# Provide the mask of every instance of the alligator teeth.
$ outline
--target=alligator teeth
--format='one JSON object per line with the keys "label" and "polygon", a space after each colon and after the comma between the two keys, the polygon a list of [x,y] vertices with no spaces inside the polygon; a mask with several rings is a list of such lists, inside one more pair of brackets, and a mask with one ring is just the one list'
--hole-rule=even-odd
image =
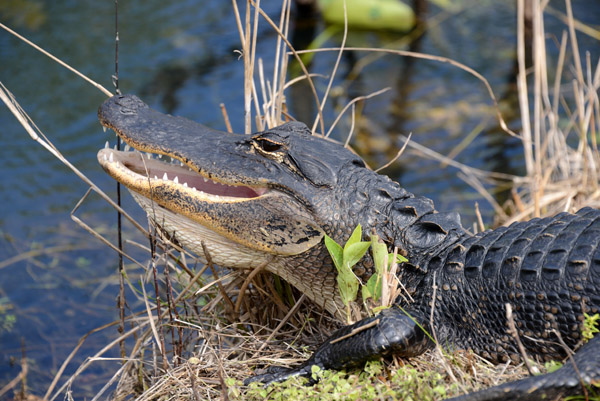
{"label": "alligator teeth", "polygon": [[181,167],[185,166],[184,165],[183,162],[179,161],[181,162],[179,162]]}
{"label": "alligator teeth", "polygon": [[[120,164],[119,161],[116,161],[116,167],[117,169],[120,168]],[[112,157],[112,154],[111,155]]]}
{"label": "alligator teeth", "polygon": [[111,152],[109,156],[109,162],[113,162],[114,160],[113,153]]}
{"label": "alligator teeth", "polygon": [[124,151],[127,152],[132,148],[127,144],[126,144],[124,148]]}
{"label": "alligator teeth", "polygon": [[107,141],[106,140],[104,148],[107,149],[105,148],[109,148],[109,142]]}
{"label": "alligator teeth", "polygon": [[152,158],[152,154],[148,153],[147,156],[147,157],[150,161]]}
{"label": "alligator teeth", "polygon": [[155,180],[158,180],[158,178],[156,174],[154,177]]}
{"label": "alligator teeth", "polygon": [[176,183],[179,183],[178,176],[175,176],[176,177],[172,180]]}
{"label": "alligator teeth", "polygon": [[103,132],[106,132],[107,128],[108,127],[102,126],[103,130]]}
{"label": "alligator teeth", "polygon": [[162,159],[162,154],[159,154],[157,155],[159,159]]}
{"label": "alligator teeth", "polygon": [[103,156],[103,158],[105,162],[108,161],[108,158],[105,153]]}
{"label": "alligator teeth", "polygon": [[184,181],[183,186],[187,188],[188,186],[187,182],[185,182]]}
{"label": "alligator teeth", "polygon": [[162,179],[166,181],[168,181],[168,177],[166,172],[165,172]]}

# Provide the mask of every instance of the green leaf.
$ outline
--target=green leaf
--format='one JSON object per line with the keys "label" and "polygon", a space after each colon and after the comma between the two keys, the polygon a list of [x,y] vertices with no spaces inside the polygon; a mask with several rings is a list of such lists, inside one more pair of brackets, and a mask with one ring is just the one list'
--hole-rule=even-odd
{"label": "green leaf", "polygon": [[378,275],[382,275],[385,269],[387,269],[386,259],[391,260],[388,256],[387,246],[377,235],[373,234],[371,238],[371,242],[373,258],[377,276]]}
{"label": "green leaf", "polygon": [[584,338],[588,340],[592,339],[596,333],[600,332],[600,330],[596,327],[600,318],[600,314],[590,315],[584,312],[584,327],[582,333]]}
{"label": "green leaf", "polygon": [[331,238],[325,234],[324,239],[325,244],[332,259],[338,271],[342,270],[343,262],[343,250],[341,246]]}
{"label": "green leaf", "polygon": [[313,380],[317,381],[322,375],[322,369],[317,365],[312,365],[311,368],[311,376]]}
{"label": "green leaf", "polygon": [[[338,272],[337,276],[338,290],[344,304],[348,306],[349,302],[354,301],[358,291],[359,281],[352,271],[351,266],[356,263],[356,261],[352,264],[348,264],[345,254],[346,252],[343,248],[327,235],[325,235],[325,244],[333,260]],[[356,252],[361,250],[350,247],[346,244],[346,248],[348,248],[350,252],[349,256],[356,256]],[[360,240],[360,229],[358,229],[358,237]],[[357,232],[356,229],[351,237],[354,237]]]}
{"label": "green leaf", "polygon": [[[396,257],[396,263],[399,264],[403,263],[408,261],[409,260],[405,257],[399,254],[397,254]],[[388,254],[390,255],[389,259],[390,261],[390,265],[391,267],[391,262],[393,259],[393,253]]]}
{"label": "green leaf", "polygon": [[353,244],[358,242],[361,241],[362,237],[362,231],[361,226],[359,223],[356,228],[354,230],[352,234],[345,244],[344,248],[346,248]]}
{"label": "green leaf", "polygon": [[346,307],[350,302],[355,300],[357,295],[359,285],[359,281],[352,271],[346,268],[339,272],[337,277],[338,289],[343,302]]}
{"label": "green leaf", "polygon": [[363,300],[364,301],[365,301],[369,298],[373,298],[373,293],[372,295],[371,291],[368,286],[369,283],[367,281],[367,285],[363,285],[361,288],[361,293]]}
{"label": "green leaf", "polygon": [[562,367],[562,363],[555,361],[549,361],[544,364],[546,368],[548,373],[551,373],[561,368]]}
{"label": "green leaf", "polygon": [[379,314],[382,310],[385,310],[390,308],[390,306],[377,306],[373,308],[372,309],[372,313],[375,315]]}
{"label": "green leaf", "polygon": [[343,251],[343,258],[344,264],[350,268],[356,264],[364,255],[367,251],[371,244],[371,242],[364,242],[356,242],[350,245],[346,244]]}
{"label": "green leaf", "polygon": [[[366,287],[368,292],[375,302],[377,302],[381,296],[382,287],[382,283],[381,276],[377,274],[373,274],[369,279],[366,284],[363,288],[363,292]],[[364,294],[363,297],[364,299]]]}

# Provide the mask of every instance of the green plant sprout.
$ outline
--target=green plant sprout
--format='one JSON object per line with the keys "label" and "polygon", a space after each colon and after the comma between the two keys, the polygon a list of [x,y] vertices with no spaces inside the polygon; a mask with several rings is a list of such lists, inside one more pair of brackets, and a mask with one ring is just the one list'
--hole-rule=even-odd
{"label": "green plant sprout", "polygon": [[592,339],[596,333],[600,332],[598,325],[600,318],[600,314],[590,315],[584,312],[584,326],[582,332],[583,337],[588,341]]}
{"label": "green plant sprout", "polygon": [[351,268],[364,256],[372,242],[368,241],[361,241],[362,235],[362,231],[360,223],[355,229],[343,248],[329,236],[325,235],[325,244],[338,272],[337,276],[338,290],[342,300],[347,309],[347,317],[349,323],[350,321],[350,302],[355,301],[358,291],[360,281]]}
{"label": "green plant sprout", "polygon": [[[362,297],[364,302],[371,297],[376,303],[381,299],[384,286],[388,284],[387,276],[394,260],[394,253],[388,253],[387,246],[376,234],[372,234],[370,241],[362,241],[362,229],[359,223],[343,247],[330,237],[325,235],[324,242],[338,272],[337,279],[339,292],[342,300],[347,309],[347,318],[350,323],[350,303],[356,299],[359,287],[362,287]],[[364,285],[354,273],[352,267],[362,259],[370,246],[372,250],[372,254],[375,268],[375,272]],[[401,263],[408,260],[397,254],[395,263]]]}

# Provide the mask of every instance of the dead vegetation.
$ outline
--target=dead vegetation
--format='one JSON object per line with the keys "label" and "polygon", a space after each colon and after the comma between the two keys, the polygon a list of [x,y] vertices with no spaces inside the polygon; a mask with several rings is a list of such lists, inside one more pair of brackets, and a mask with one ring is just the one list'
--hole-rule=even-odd
{"label": "dead vegetation", "polygon": [[[515,180],[513,187],[513,201],[505,205],[506,215],[499,221],[504,224],[534,217],[553,215],[563,211],[575,211],[585,206],[600,206],[599,176],[600,154],[598,150],[598,139],[600,119],[598,92],[600,85],[600,62],[591,60],[589,52],[585,54],[584,63],[580,54],[570,0],[566,0],[567,24],[559,43],[550,43],[560,46],[559,60],[549,60],[546,51],[548,41],[544,29],[544,2],[531,1],[533,19],[532,50],[533,66],[527,71],[525,61],[525,1],[518,1],[518,50],[519,72],[518,78],[519,98],[522,120],[522,129],[520,135],[522,141],[527,175],[525,180]],[[563,73],[568,69],[573,79],[563,81]],[[552,70],[556,71],[553,77],[547,74]]]}
{"label": "dead vegetation", "polygon": [[[97,193],[126,217],[152,244],[153,251],[146,245],[130,241],[128,245],[146,249],[149,261],[140,261],[127,254],[122,255],[143,269],[142,277],[126,277],[126,283],[146,308],[125,317],[125,330],[110,344],[88,359],[73,376],[64,380],[62,373],[70,358],[65,361],[43,399],[69,398],[70,385],[93,363],[104,359],[104,354],[125,341],[127,352],[121,360],[121,367],[94,400],[102,398],[150,400],[261,398],[265,393],[256,388],[245,395],[240,381],[252,374],[254,369],[272,365],[289,366],[306,359],[312,347],[319,343],[340,324],[319,310],[284,282],[257,269],[251,272],[222,270],[210,263],[203,265],[153,228],[146,229],[134,220],[82,173],[69,163],[43,134],[37,132],[6,88],[2,87],[0,96],[34,139],[53,154],[89,185],[90,189],[73,211],[73,219],[114,250],[122,252],[78,218],[75,213],[91,191]],[[600,191],[598,184],[600,113],[598,95],[600,84],[600,64],[580,55],[577,43],[577,30],[582,27],[573,17],[568,0],[565,32],[557,43],[561,54],[558,60],[548,60],[546,48],[549,42],[544,31],[544,2],[519,0],[518,81],[522,126],[518,134],[509,130],[498,111],[498,117],[507,134],[517,136],[522,140],[527,175],[522,177],[502,175],[476,170],[433,152],[412,141],[407,141],[409,147],[458,168],[462,177],[493,204],[499,224],[579,209],[586,205],[600,207]],[[325,95],[320,99],[312,82],[313,78],[287,40],[291,2],[283,0],[279,22],[273,21],[260,10],[260,1],[249,1],[243,20],[234,0],[232,4],[237,17],[246,77],[244,95],[246,132],[251,133],[253,122],[258,130],[275,126],[288,119],[285,106],[285,89],[299,79],[310,81],[318,112],[312,130],[324,134],[334,127],[324,127],[322,113],[338,64],[333,69]],[[459,351],[449,356],[437,350],[412,359],[408,367],[418,374],[436,372],[450,390],[433,396],[447,396],[517,378],[525,374],[525,368],[492,365],[472,354]],[[256,35],[259,21],[268,23],[279,35],[275,55],[275,67],[268,78],[261,59],[256,60]],[[369,379],[367,386],[380,385],[384,388],[399,386],[391,373],[407,368],[406,361],[394,359],[379,373]],[[484,188],[487,182],[511,183],[513,196],[509,203],[500,206]],[[493,92],[484,77],[462,64],[435,56],[399,51],[373,50],[449,63],[470,72],[485,84],[495,104]],[[525,2],[533,7],[532,66],[526,66]],[[304,75],[293,82],[286,82],[288,61],[291,56],[300,62]],[[356,372],[343,376],[358,385],[363,382]],[[549,63],[553,63],[554,76],[548,76]],[[328,50],[344,53],[344,40],[340,48]],[[574,78],[563,82],[564,71]],[[276,388],[265,395],[274,399]]]}

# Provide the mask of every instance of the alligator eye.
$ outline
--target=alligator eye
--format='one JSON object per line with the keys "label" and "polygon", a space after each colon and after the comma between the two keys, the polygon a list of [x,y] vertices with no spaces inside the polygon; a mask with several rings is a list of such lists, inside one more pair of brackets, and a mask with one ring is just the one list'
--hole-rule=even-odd
{"label": "alligator eye", "polygon": [[257,139],[255,143],[257,144],[259,148],[265,152],[272,153],[280,151],[282,149],[283,145],[281,144],[267,139],[261,138],[262,139]]}

